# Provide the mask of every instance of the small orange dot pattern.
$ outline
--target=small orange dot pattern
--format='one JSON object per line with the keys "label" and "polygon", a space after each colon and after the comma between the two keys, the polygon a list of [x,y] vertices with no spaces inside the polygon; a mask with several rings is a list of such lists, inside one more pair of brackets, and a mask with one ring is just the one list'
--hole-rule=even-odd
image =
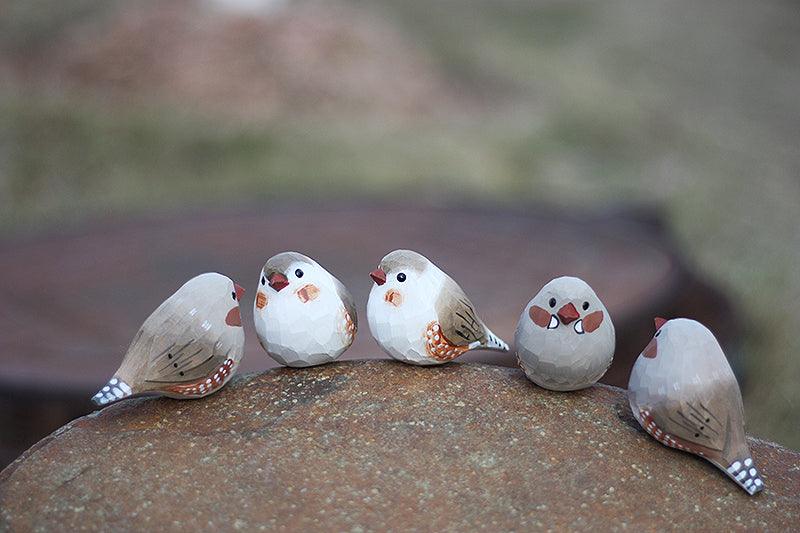
{"label": "small orange dot pattern", "polygon": [[164,389],[164,392],[179,394],[189,397],[195,397],[204,396],[213,392],[222,387],[231,373],[233,372],[234,362],[232,359],[227,359],[215,372],[214,374],[194,382],[170,386]]}
{"label": "small orange dot pattern", "polygon": [[439,323],[434,321],[427,326],[425,333],[425,345],[427,354],[432,358],[441,361],[449,361],[458,357],[467,351],[469,347],[455,345],[446,339],[442,332]]}

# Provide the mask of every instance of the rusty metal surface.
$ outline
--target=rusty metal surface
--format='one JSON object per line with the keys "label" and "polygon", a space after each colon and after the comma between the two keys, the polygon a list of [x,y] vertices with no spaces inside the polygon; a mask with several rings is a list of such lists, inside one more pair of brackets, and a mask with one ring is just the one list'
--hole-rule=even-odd
{"label": "rusty metal surface", "polygon": [[127,401],[71,423],[36,445],[0,474],[0,529],[205,530],[219,528],[310,530],[517,530],[538,527],[551,528],[656,530],[666,528],[796,530],[800,520],[800,454],[760,440],[751,439],[752,453],[762,470],[767,490],[750,498],[721,473],[697,457],[663,447],[641,431],[629,413],[623,391],[602,384],[576,393],[555,393],[533,386],[519,370],[473,363],[421,368],[385,361],[336,363],[311,369],[278,369],[238,378],[222,392],[198,401],[147,399]]}

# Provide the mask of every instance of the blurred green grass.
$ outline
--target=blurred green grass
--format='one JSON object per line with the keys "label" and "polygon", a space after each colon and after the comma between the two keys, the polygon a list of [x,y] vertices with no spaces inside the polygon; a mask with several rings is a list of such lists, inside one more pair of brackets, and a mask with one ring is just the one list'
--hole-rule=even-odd
{"label": "blurred green grass", "polygon": [[[568,210],[639,201],[662,207],[683,248],[695,264],[728,291],[744,316],[747,415],[750,431],[800,449],[800,339],[800,317],[791,311],[800,294],[800,148],[797,142],[800,112],[800,21],[790,4],[779,2],[607,2],[434,1],[352,2],[395,24],[428,56],[455,94],[468,94],[471,108],[394,118],[375,113],[282,113],[263,121],[246,121],[159,102],[107,100],[75,91],[0,85],[0,230],[6,235],[107,213],[130,213],[275,198],[388,197],[403,201],[445,204],[478,199],[493,204],[551,202]],[[108,15],[109,5],[81,0],[80,10],[52,9],[55,1],[17,2],[2,16],[0,46],[21,54],[44,54],[52,36],[77,20]]]}

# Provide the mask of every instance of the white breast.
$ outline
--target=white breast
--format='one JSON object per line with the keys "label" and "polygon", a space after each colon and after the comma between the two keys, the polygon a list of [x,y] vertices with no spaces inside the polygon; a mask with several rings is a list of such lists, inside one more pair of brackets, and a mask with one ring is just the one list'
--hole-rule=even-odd
{"label": "white breast", "polygon": [[305,367],[324,363],[337,359],[350,345],[353,339],[347,332],[346,312],[344,306],[333,287],[322,286],[320,294],[315,300],[304,303],[292,293],[284,294],[272,294],[264,309],[254,308],[254,318],[256,331],[262,346],[273,359],[282,364],[295,367]]}
{"label": "white breast", "polygon": [[437,319],[435,305],[442,283],[435,279],[417,280],[415,287],[396,287],[403,295],[403,304],[397,308],[384,300],[386,293],[391,287],[374,285],[370,293],[367,308],[367,315],[370,331],[381,348],[390,356],[407,363],[423,365],[441,364],[441,362],[428,357],[425,347],[425,332],[428,325]]}

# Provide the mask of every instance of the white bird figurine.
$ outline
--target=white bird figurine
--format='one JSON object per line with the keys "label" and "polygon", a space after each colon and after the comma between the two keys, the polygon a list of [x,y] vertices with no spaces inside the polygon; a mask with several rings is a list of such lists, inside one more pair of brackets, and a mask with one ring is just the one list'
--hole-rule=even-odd
{"label": "white bird figurine", "polygon": [[243,355],[244,338],[238,302],[245,291],[229,278],[217,273],[205,273],[192,278],[159,306],[145,321],[134,338],[124,357],[122,364],[105,386],[91,398],[94,403],[102,406],[129,396],[146,393],[158,394],[179,399],[199,398],[220,390],[233,375]]}
{"label": "white bird figurine", "polygon": [[284,252],[271,257],[262,269],[254,306],[254,317],[255,327],[260,343],[269,356],[281,364],[293,367],[308,367],[333,361],[352,345],[357,331],[357,313],[352,296],[341,282],[311,258],[296,252]]}
{"label": "white bird figurine", "polygon": [[377,269],[369,273],[375,283],[371,290],[367,306],[368,323],[373,336],[381,348],[390,356],[406,363],[421,365],[434,365],[446,363],[472,349],[484,349],[508,352],[508,345],[489,330],[478,316],[473,305],[457,283],[425,257],[416,252],[405,250],[396,250],[384,256]]}
{"label": "white bird figurine", "polygon": [[751,496],[762,490],[765,485],[753,462],[744,430],[744,412],[739,386],[721,347],[712,333],[699,322],[682,318],[667,320],[656,318],[656,334],[635,362],[628,385],[629,402],[635,418],[644,429],[662,444],[701,456],[723,471]]}
{"label": "white bird figurine", "polygon": [[600,299],[585,281],[574,277],[559,277],[547,283],[528,304],[520,317],[515,335],[518,363],[529,379],[541,387],[558,391],[570,391],[589,387],[603,376],[612,362],[615,346],[615,331],[610,315]]}

